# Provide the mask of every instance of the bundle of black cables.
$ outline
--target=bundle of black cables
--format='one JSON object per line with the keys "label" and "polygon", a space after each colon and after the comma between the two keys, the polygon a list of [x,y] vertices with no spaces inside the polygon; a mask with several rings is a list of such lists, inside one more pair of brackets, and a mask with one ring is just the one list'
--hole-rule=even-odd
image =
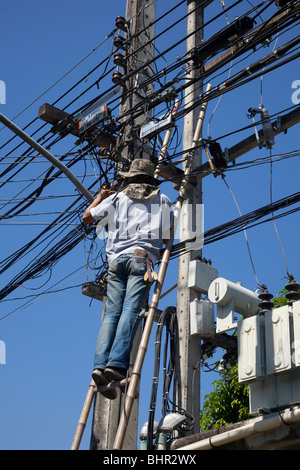
{"label": "bundle of black cables", "polygon": [[[175,347],[177,327],[176,307],[167,307],[161,314],[157,326],[155,343],[154,366],[153,380],[149,411],[147,442],[147,449],[149,450],[153,449],[154,425],[154,417],[156,405],[157,392],[159,379],[159,374],[161,354],[161,346],[163,330],[166,326],[166,337],[164,351],[163,366],[163,414],[164,416],[167,412],[169,396],[169,392],[174,370]],[[167,368],[168,347],[168,343],[170,347],[168,367]]]}

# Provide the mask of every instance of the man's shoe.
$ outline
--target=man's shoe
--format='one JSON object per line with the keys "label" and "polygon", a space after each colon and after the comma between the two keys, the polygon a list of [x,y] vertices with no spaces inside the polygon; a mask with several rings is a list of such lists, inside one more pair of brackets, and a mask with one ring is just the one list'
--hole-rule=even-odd
{"label": "man's shoe", "polygon": [[127,376],[127,371],[126,369],[111,367],[109,367],[105,369],[104,374],[106,378],[107,378],[109,382],[114,382],[122,380],[126,378]]}
{"label": "man's shoe", "polygon": [[92,373],[92,377],[97,386],[104,385],[108,384],[108,381],[104,374],[104,371],[101,369],[94,369]]}
{"label": "man's shoe", "polygon": [[[96,385],[99,386],[108,385],[109,381],[102,370],[100,369],[95,369],[92,373],[92,377]],[[100,392],[104,397],[109,399],[112,400],[116,399],[117,395],[117,393],[116,389],[112,388],[108,389],[100,391]]]}
{"label": "man's shoe", "polygon": [[[113,367],[109,367],[104,370],[105,377],[111,382],[115,382],[120,381],[124,379],[129,378],[126,369],[119,368]],[[126,393],[129,384],[127,383],[119,387],[122,393]],[[135,399],[139,397],[139,393],[136,389],[135,395]]]}

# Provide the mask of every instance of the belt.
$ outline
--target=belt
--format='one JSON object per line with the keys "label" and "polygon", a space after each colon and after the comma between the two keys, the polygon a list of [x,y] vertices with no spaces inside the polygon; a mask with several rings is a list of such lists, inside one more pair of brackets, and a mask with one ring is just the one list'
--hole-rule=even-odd
{"label": "belt", "polygon": [[133,252],[133,256],[145,257],[146,259],[148,256],[148,252],[144,249],[134,249]]}

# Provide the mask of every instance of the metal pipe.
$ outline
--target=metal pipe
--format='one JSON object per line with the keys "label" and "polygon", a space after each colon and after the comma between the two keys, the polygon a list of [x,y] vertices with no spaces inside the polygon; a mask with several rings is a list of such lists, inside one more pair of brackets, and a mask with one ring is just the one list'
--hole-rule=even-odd
{"label": "metal pipe", "polygon": [[211,437],[176,449],[177,450],[182,450],[186,451],[195,450],[205,450],[214,449],[223,445],[258,434],[259,433],[266,432],[284,425],[295,423],[300,421],[300,409],[298,406],[297,408],[280,413],[275,413],[270,417],[264,417],[259,421],[255,419],[248,424],[237,428]]}
{"label": "metal pipe", "polygon": [[53,165],[61,170],[70,180],[82,194],[89,202],[93,202],[94,198],[90,192],[85,188],[71,171],[59,160],[55,157],[48,151],[33,139],[11,121],[2,114],[0,112],[0,121],[7,127],[20,137],[33,148],[39,152],[43,156],[50,161]]}
{"label": "metal pipe", "polygon": [[[148,344],[155,315],[161,293],[164,280],[168,264],[172,249],[174,238],[179,220],[181,210],[188,182],[188,177],[191,171],[194,156],[200,135],[207,106],[207,102],[204,102],[201,107],[196,127],[188,162],[186,168],[179,192],[178,198],[174,210],[174,223],[171,235],[164,251],[154,291],[150,305],[146,323],[143,332],[136,359],[132,373],[130,382],[119,424],[115,438],[113,448],[121,451],[123,444],[128,421],[129,420],[136,390],[141,373],[142,367],[146,353]],[[206,94],[211,90],[211,84],[207,85]]]}

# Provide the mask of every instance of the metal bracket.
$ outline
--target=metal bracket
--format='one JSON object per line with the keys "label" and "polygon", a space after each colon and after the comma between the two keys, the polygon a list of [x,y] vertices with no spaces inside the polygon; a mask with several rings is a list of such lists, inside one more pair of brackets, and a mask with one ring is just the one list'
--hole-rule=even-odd
{"label": "metal bracket", "polygon": [[280,115],[278,118],[277,116],[276,123],[276,130],[279,132],[281,132],[281,122],[282,120]]}

